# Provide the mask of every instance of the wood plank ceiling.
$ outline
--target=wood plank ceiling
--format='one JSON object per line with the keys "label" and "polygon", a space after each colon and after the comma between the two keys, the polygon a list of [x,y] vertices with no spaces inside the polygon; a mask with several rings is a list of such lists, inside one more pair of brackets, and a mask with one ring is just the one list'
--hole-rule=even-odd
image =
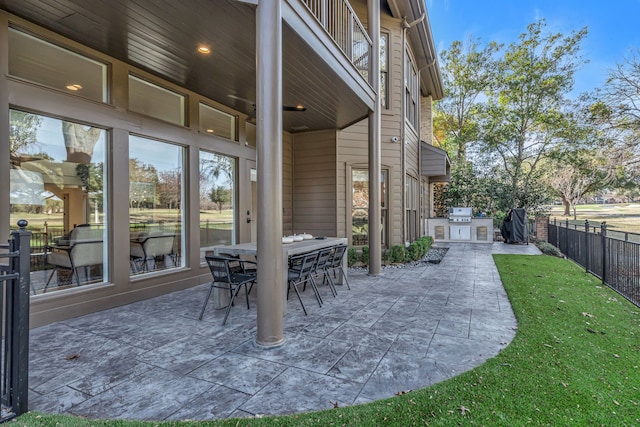
{"label": "wood plank ceiling", "polygon": [[[255,11],[254,6],[231,0],[0,0],[0,8],[49,29],[70,39],[128,63],[251,116],[255,114],[251,101],[255,100],[256,89],[255,28]],[[305,105],[307,112],[283,112],[283,128],[288,131],[342,128],[367,115],[366,106],[308,45],[286,23],[283,27],[283,104],[288,105]],[[199,44],[211,47],[211,53],[205,56],[196,51]]]}

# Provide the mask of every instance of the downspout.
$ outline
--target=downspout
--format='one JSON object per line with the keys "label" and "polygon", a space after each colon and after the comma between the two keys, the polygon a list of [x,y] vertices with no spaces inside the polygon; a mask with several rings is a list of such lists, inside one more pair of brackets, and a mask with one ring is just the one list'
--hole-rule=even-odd
{"label": "downspout", "polygon": [[[401,166],[402,180],[402,229],[403,241],[407,242],[406,203],[406,150],[405,146],[406,132],[406,89],[403,87],[402,120],[402,136],[401,141],[402,145],[401,149],[402,167]],[[422,199],[422,174],[421,161],[422,155],[421,142],[422,138],[421,131],[421,120],[422,100],[421,91],[419,87],[418,102],[419,100],[418,119],[418,129],[416,129],[418,137],[418,183],[419,233],[422,234],[424,226],[422,216],[423,212]],[[403,76],[406,87],[406,83],[407,71],[406,67],[407,61],[407,31],[422,22],[427,17],[424,11],[420,17],[410,22],[404,17],[401,24],[402,34],[403,58]],[[421,71],[426,68],[433,65],[435,61],[417,69],[417,77],[419,82],[421,81],[420,76]]]}

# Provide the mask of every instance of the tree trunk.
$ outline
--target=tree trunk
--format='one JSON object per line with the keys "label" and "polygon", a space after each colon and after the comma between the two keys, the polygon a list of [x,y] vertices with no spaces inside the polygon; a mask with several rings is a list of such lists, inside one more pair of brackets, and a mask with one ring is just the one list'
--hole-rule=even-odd
{"label": "tree trunk", "polygon": [[570,204],[568,200],[567,200],[565,196],[562,196],[562,201],[564,208],[564,216],[569,216],[571,211],[570,210]]}

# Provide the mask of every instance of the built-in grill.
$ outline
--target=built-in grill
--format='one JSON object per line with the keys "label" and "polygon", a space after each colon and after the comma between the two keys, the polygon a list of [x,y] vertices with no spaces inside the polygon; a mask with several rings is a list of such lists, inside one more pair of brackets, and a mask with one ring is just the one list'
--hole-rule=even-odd
{"label": "built-in grill", "polygon": [[449,222],[460,223],[471,223],[472,219],[472,208],[468,207],[454,207],[449,209]]}
{"label": "built-in grill", "polygon": [[449,209],[449,238],[452,240],[471,240],[472,207],[454,207]]}

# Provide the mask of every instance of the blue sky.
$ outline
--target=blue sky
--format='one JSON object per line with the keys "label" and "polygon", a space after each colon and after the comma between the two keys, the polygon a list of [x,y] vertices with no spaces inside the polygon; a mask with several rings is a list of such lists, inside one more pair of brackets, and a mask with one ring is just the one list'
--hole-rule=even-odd
{"label": "blue sky", "polygon": [[640,50],[640,0],[505,0],[426,0],[427,9],[438,54],[456,40],[465,41],[471,35],[480,39],[483,44],[492,41],[508,44],[517,40],[518,35],[526,31],[526,25],[542,18],[546,19],[548,30],[565,34],[586,26],[589,32],[582,44],[582,56],[590,61],[576,74],[574,94],[592,90],[606,81],[607,71],[623,60],[631,50]]}

